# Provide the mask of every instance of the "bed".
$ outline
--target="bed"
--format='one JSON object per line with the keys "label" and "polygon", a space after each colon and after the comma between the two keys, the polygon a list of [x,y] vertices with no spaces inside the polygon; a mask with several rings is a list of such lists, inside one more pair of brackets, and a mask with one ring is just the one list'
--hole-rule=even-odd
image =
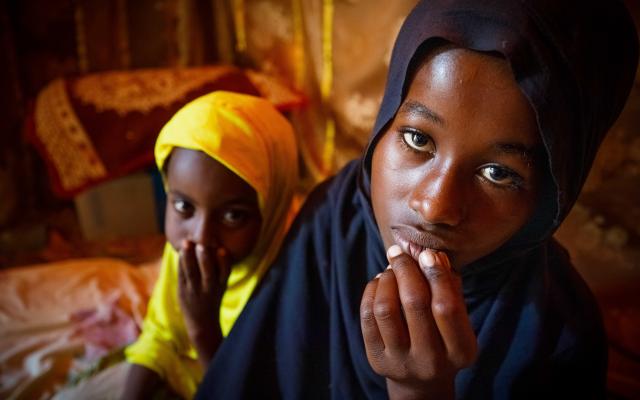
{"label": "bed", "polygon": [[[24,266],[0,270],[0,398],[16,399],[73,398],[72,387],[120,362],[122,358],[119,354],[123,346],[135,340],[140,330],[148,299],[158,273],[159,262],[155,260],[136,265],[116,258],[87,258]],[[114,368],[93,383],[100,382],[101,398],[117,398],[118,383],[127,373],[121,368]]]}

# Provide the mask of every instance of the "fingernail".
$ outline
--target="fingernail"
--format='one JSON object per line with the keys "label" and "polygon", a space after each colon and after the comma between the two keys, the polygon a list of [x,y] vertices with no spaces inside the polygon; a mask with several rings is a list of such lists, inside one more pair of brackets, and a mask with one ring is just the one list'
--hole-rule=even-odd
{"label": "fingernail", "polygon": [[420,254],[419,256],[419,260],[420,264],[423,268],[426,268],[434,266],[436,261],[434,256],[431,252],[427,250],[423,250]]}
{"label": "fingernail", "polygon": [[401,248],[397,245],[392,245],[387,251],[387,255],[388,259],[391,259],[396,257],[403,253],[402,252]]}
{"label": "fingernail", "polygon": [[382,274],[383,273],[378,273],[375,277],[374,279],[378,279]]}
{"label": "fingernail", "polygon": [[388,270],[392,268],[391,265],[388,265],[386,268],[386,270]]}
{"label": "fingernail", "polygon": [[201,244],[197,244],[196,246],[196,250],[199,252],[204,252],[204,250],[205,250],[203,245]]}

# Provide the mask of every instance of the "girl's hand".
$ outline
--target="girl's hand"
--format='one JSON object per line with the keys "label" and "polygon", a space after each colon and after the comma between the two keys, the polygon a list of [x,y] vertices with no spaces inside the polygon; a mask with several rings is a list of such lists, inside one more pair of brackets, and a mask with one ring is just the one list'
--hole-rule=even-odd
{"label": "girl's hand", "polygon": [[361,305],[361,325],[368,360],[375,372],[387,378],[387,387],[390,398],[454,398],[454,378],[459,370],[473,363],[477,354],[477,342],[468,317],[463,297],[460,277],[451,269],[446,253],[425,250],[419,255],[419,266],[409,255],[402,253],[400,247],[394,245],[386,252],[391,266],[367,284],[363,295]]}
{"label": "girl's hand", "polygon": [[198,353],[198,357],[201,363],[206,366],[214,355],[222,339],[222,335],[219,323],[219,310],[229,274],[231,264],[226,252],[223,248],[218,248],[214,253],[213,249],[184,240],[179,255],[178,292],[180,304],[188,334]]}

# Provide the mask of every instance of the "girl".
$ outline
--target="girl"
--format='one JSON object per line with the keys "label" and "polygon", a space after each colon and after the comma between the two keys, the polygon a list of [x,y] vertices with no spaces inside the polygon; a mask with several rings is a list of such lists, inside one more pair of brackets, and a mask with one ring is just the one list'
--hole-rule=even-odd
{"label": "girl", "polygon": [[199,391],[199,398],[454,398],[604,398],[607,344],[596,302],[562,248],[551,236],[574,204],[600,143],[625,103],[636,70],[638,50],[637,37],[631,20],[620,1],[466,0],[431,0],[420,2],[405,21],[394,48],[385,92],[370,143],[361,162],[353,162],[311,194],[302,210],[275,265],[212,362]]}
{"label": "girl", "polygon": [[167,239],[160,275],[150,301],[142,332],[138,340],[126,349],[127,361],[133,364],[125,389],[125,398],[148,398],[159,378],[165,380],[174,392],[185,398],[192,398],[203,371],[223,337],[227,335],[258,282],[275,257],[293,214],[293,196],[297,181],[297,152],[293,130],[287,120],[266,100],[246,95],[220,91],[203,96],[186,105],[163,128],[156,142],[155,153],[157,166],[164,174],[167,196],[165,228]]}

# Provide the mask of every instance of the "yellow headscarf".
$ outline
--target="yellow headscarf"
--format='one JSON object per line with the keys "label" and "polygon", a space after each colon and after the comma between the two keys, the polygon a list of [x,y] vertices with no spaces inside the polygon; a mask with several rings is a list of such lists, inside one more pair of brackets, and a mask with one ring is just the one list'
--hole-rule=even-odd
{"label": "yellow headscarf", "polygon": [[[266,100],[248,95],[219,91],[201,97],[189,103],[176,113],[160,132],[155,148],[156,163],[161,172],[174,147],[179,147],[203,152],[224,165],[244,180],[256,191],[262,218],[262,227],[256,244],[250,256],[233,265],[220,308],[220,324],[224,337],[228,334],[257,284],[275,257],[295,212],[294,195],[298,177],[297,149],[291,124]],[[196,361],[197,355],[188,339],[177,298],[178,253],[167,242],[160,274],[150,302],[142,333],[137,342],[127,348],[126,353],[129,362],[143,365],[155,371],[168,381],[174,390],[187,398],[193,395],[202,374],[201,368],[195,364],[184,363],[184,355]]]}

